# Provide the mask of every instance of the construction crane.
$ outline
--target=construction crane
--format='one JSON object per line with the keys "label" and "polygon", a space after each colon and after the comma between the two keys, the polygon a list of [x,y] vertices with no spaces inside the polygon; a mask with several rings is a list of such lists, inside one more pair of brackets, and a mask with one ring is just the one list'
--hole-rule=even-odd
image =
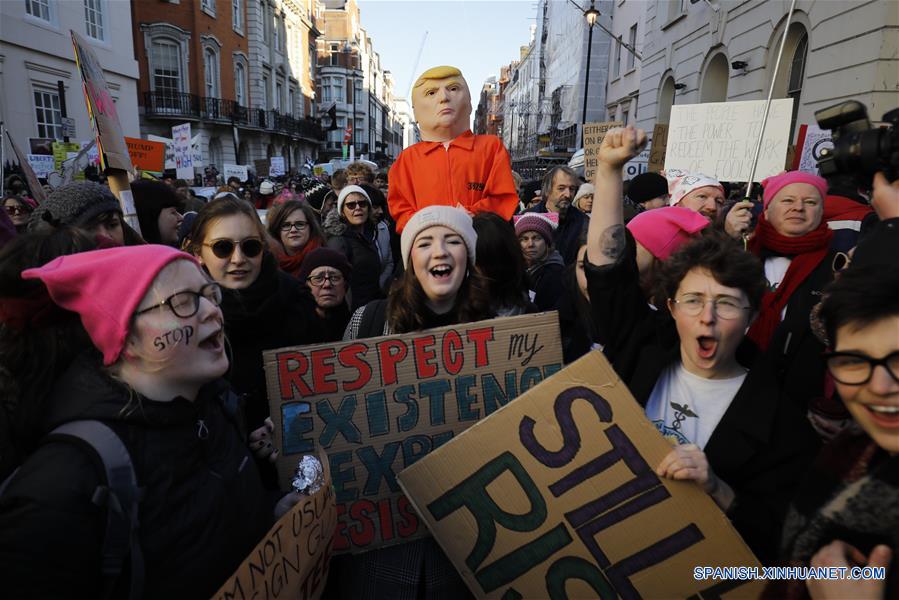
{"label": "construction crane", "polygon": [[426,40],[430,32],[426,30],[423,35],[422,41],[418,50],[410,77],[406,98],[411,102],[412,87],[416,79],[417,70]]}

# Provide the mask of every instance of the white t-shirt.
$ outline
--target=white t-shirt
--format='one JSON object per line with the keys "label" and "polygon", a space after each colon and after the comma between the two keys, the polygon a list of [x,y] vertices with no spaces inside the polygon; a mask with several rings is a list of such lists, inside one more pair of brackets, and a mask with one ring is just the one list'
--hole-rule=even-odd
{"label": "white t-shirt", "polygon": [[727,379],[706,379],[688,372],[681,363],[677,362],[666,369],[657,381],[645,408],[646,416],[664,436],[672,438],[679,444],[687,444],[692,443],[703,449],[746,377],[746,373]]}
{"label": "white t-shirt", "polygon": [[[764,263],[764,268],[765,274],[769,287],[769,291],[775,291],[780,285],[791,263],[791,259],[787,257],[777,256],[773,256],[766,259]],[[781,321],[785,318],[787,310],[786,305],[781,314]]]}

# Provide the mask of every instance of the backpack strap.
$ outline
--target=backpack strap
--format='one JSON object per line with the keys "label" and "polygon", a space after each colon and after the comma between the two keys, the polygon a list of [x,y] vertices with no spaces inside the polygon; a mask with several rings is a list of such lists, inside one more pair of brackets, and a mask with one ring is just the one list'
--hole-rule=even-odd
{"label": "backpack strap", "polygon": [[98,485],[91,500],[94,504],[106,510],[107,521],[101,559],[101,568],[104,580],[104,597],[112,597],[116,583],[122,573],[125,560],[130,554],[130,600],[140,600],[144,586],[144,563],[138,535],[139,531],[139,504],[142,495],[128,450],[120,438],[110,427],[96,420],[82,420],[67,423],[56,428],[41,442],[66,441],[89,445],[100,459],[105,470],[105,484]]}

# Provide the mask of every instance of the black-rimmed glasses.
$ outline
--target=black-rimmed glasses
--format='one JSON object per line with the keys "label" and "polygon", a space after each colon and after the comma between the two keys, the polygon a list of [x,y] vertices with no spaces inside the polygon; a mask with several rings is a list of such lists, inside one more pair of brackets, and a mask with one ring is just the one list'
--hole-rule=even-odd
{"label": "black-rimmed glasses", "polygon": [[191,291],[184,291],[173,294],[161,302],[144,309],[139,310],[135,312],[135,316],[166,306],[178,317],[183,318],[188,318],[194,316],[199,310],[200,297],[207,298],[214,306],[219,306],[222,300],[222,290],[220,285],[216,283],[208,283],[201,287],[199,292]]}
{"label": "black-rimmed glasses", "polygon": [[281,232],[289,232],[295,228],[299,231],[303,231],[309,226],[308,222],[302,221],[295,222],[284,222],[280,227]]}
{"label": "black-rimmed glasses", "polygon": [[344,276],[340,273],[327,273],[307,277],[307,281],[316,287],[320,287],[324,285],[325,281],[330,281],[332,285],[340,285],[344,280]]}
{"label": "black-rimmed glasses", "polygon": [[862,385],[868,383],[872,377],[874,368],[882,365],[896,382],[899,382],[899,351],[896,351],[878,360],[860,353],[850,352],[837,352],[825,353],[824,356],[828,370],[833,378],[838,382],[847,385]]}
{"label": "black-rimmed glasses", "polygon": [[263,249],[263,242],[257,238],[247,238],[243,240],[237,241],[226,239],[221,239],[211,243],[204,243],[203,246],[210,247],[214,255],[221,259],[230,258],[233,254],[236,245],[240,245],[241,251],[247,258],[253,258],[259,255]]}
{"label": "black-rimmed glasses", "polygon": [[727,320],[738,318],[745,311],[752,307],[740,305],[736,299],[724,297],[708,299],[701,295],[695,294],[683,294],[680,299],[671,299],[687,316],[697,316],[701,314],[707,302],[712,302],[715,315],[719,318]]}

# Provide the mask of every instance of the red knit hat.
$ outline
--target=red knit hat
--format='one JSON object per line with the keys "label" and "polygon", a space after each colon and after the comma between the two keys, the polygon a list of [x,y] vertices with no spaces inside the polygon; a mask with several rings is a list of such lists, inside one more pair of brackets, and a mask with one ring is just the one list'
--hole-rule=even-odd
{"label": "red knit hat", "polygon": [[110,365],[116,362],[124,346],[133,314],[159,272],[168,264],[179,259],[188,260],[198,265],[196,259],[190,255],[167,246],[157,245],[141,245],[111,248],[61,256],[39,268],[26,269],[20,276],[24,279],[40,279],[45,285],[52,300],[60,307],[79,314],[82,322],[96,347],[102,352],[104,365]]}
{"label": "red knit hat", "polygon": [[828,186],[827,181],[823,178],[813,174],[800,171],[788,171],[775,176],[768,177],[761,182],[764,189],[763,200],[764,208],[766,209],[777,193],[785,186],[795,183],[803,183],[811,185],[819,191],[822,201],[826,198]]}
{"label": "red knit hat", "polygon": [[634,217],[626,226],[637,241],[647,249],[655,257],[661,260],[666,260],[675,252],[695,235],[709,224],[709,220],[696,211],[678,206],[673,206],[645,211]]}

